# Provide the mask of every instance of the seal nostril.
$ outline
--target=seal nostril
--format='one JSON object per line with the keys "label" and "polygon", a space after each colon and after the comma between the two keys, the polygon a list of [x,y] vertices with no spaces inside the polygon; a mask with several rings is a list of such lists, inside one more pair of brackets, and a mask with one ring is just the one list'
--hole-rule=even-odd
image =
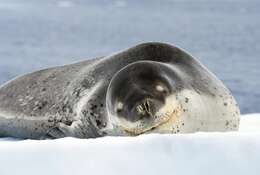
{"label": "seal nostril", "polygon": [[138,113],[139,114],[141,119],[146,118],[152,117],[151,101],[149,99],[145,99],[147,100],[144,100],[141,104],[136,107],[136,109]]}
{"label": "seal nostril", "polygon": [[144,115],[145,113],[145,109],[144,111],[143,105],[138,105],[136,108],[136,109],[138,113],[139,114]]}
{"label": "seal nostril", "polygon": [[147,99],[144,103],[145,109],[149,114],[150,112],[150,105],[148,100]]}

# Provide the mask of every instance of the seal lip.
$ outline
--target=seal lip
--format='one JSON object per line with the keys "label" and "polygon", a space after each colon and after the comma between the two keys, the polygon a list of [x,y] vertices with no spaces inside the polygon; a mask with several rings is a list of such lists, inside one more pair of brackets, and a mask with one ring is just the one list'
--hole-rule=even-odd
{"label": "seal lip", "polygon": [[179,114],[178,115],[179,111],[176,109],[170,112],[168,111],[163,114],[165,116],[163,117],[156,117],[160,119],[154,122],[155,124],[149,127],[142,130],[143,131],[138,130],[141,132],[136,132],[137,130],[126,129],[125,127],[119,125],[119,127],[123,129],[124,131],[125,132],[129,134],[130,135],[138,135],[147,133],[151,133],[153,130],[160,129],[160,127],[166,124],[176,120]]}

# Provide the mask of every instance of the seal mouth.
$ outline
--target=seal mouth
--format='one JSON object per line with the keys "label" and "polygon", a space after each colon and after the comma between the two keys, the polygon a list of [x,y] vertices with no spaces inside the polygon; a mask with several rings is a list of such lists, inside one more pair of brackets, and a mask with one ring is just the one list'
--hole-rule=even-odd
{"label": "seal mouth", "polygon": [[[154,117],[156,118],[160,118],[157,121],[155,120],[154,124],[149,127],[144,128],[146,129],[140,128],[132,129],[123,127],[123,130],[130,135],[134,136],[137,135],[148,133],[152,133],[154,131],[158,131],[159,134],[160,132],[160,127],[162,127],[166,124],[170,124],[174,122],[176,120],[177,116],[177,110],[173,110],[173,111],[166,112],[164,115],[156,116]],[[170,131],[172,129],[170,128],[166,129]]]}
{"label": "seal mouth", "polygon": [[[167,102],[168,105],[163,106],[153,117],[153,121],[149,123],[144,126],[143,127],[141,123],[139,126],[141,127],[129,128],[127,128],[123,126],[120,127],[127,133],[127,134],[133,136],[148,133],[171,133],[173,124],[175,123],[180,115],[180,112],[181,110],[179,105],[174,105],[172,101],[171,103]],[[170,99],[167,100],[170,101],[172,100]],[[172,107],[175,106],[175,108]]]}

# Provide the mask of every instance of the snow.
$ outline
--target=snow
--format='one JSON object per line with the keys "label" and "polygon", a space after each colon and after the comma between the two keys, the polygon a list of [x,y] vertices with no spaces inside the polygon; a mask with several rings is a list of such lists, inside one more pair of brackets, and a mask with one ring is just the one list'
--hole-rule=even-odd
{"label": "snow", "polygon": [[170,43],[184,49],[198,59],[222,80],[236,98],[242,113],[260,112],[260,83],[259,79],[260,71],[260,43],[260,22],[259,18],[260,6],[260,0],[140,0],[42,0],[0,0],[0,85],[20,75],[42,69],[71,63],[108,55],[144,42],[153,41]]}
{"label": "snow", "polygon": [[247,114],[242,116],[239,130],[241,132],[259,132],[260,134],[260,114]]}
{"label": "snow", "polygon": [[0,142],[0,175],[16,175],[26,174],[49,175],[92,174],[99,175],[144,174],[182,175],[191,174],[207,175],[242,174],[259,174],[260,170],[258,163],[260,160],[260,113],[241,116],[241,128],[239,132],[220,133],[202,133],[171,135],[161,135],[157,134],[143,135],[136,137],[109,137],[94,139],[83,139],[67,138],[55,140],[45,140],[41,141],[31,140],[17,140],[10,138],[2,138]]}

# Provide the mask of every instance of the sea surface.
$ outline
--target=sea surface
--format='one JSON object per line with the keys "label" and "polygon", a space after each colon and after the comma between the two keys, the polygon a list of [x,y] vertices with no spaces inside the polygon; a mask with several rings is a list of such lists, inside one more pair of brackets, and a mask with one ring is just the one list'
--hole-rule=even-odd
{"label": "sea surface", "polygon": [[232,92],[239,104],[242,113],[260,112],[260,11],[260,1],[256,0],[152,0],[133,0],[129,1],[119,0],[47,0],[0,0],[0,84],[5,82],[19,75],[52,66],[67,64],[95,57],[103,56],[126,48],[142,42],[153,41],[167,42],[183,48],[197,58],[221,79]]}

